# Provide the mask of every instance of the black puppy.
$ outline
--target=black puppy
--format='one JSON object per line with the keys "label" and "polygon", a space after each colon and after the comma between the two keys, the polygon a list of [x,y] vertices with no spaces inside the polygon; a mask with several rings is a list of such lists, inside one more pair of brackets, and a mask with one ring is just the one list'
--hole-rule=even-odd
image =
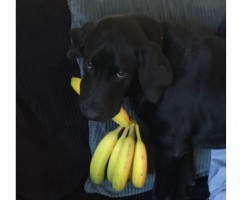
{"label": "black puppy", "polygon": [[80,103],[83,114],[89,119],[102,121],[107,120],[114,116],[119,110],[125,95],[130,95],[134,108],[151,130],[156,149],[155,157],[157,174],[154,191],[154,196],[158,199],[183,199],[176,190],[181,170],[186,167],[186,161],[193,145],[210,148],[225,148],[226,137],[225,118],[226,75],[225,71],[226,59],[225,41],[215,36],[203,36],[195,34],[188,30],[165,23],[161,24],[149,17],[133,15],[122,15],[107,17],[87,24],[81,28],[76,28],[71,31],[72,46],[68,53],[69,58],[85,57],[85,73],[81,87]]}

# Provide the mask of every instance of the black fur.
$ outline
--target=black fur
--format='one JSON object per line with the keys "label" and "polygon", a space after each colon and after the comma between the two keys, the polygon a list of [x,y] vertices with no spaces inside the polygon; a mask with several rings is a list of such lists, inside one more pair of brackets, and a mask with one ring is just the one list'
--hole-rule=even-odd
{"label": "black fur", "polygon": [[[209,148],[225,148],[226,138],[226,71],[226,59],[225,40],[215,36],[201,36],[181,27],[165,23],[161,24],[148,17],[132,15],[122,15],[104,18],[90,23],[84,27],[72,30],[73,45],[68,54],[72,58],[83,56],[86,62],[91,63],[91,68],[85,66],[86,72],[81,85],[81,107],[84,115],[90,119],[99,120],[108,120],[118,112],[125,95],[130,95],[133,107],[151,130],[156,152],[155,156],[157,173],[154,191],[154,199],[184,199],[185,194],[179,191],[184,191],[181,185],[187,182],[186,174],[180,173],[189,168],[188,158],[192,151],[193,145]],[[125,76],[119,77],[115,75],[121,70]],[[74,41],[80,41],[77,45]],[[77,39],[73,38],[77,35]]]}

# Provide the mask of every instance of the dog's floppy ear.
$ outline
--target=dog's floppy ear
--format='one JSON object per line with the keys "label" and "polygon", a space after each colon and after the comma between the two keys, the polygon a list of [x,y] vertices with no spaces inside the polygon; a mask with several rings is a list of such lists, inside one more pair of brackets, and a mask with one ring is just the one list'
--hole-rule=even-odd
{"label": "dog's floppy ear", "polygon": [[155,103],[159,100],[166,87],[169,86],[172,81],[173,77],[173,73],[168,59],[163,53],[160,46],[158,45],[154,42],[149,41],[147,45],[146,44],[146,48],[141,51],[141,55],[139,57],[139,62],[138,71],[140,83],[144,92],[146,97],[150,102]]}
{"label": "dog's floppy ear", "polygon": [[82,56],[82,51],[84,47],[86,40],[87,34],[90,28],[91,28],[93,24],[94,23],[90,22],[86,24],[83,27],[79,28],[73,28],[70,33],[71,39],[71,48],[69,49],[67,54],[68,58],[73,59],[74,59],[78,58]]}

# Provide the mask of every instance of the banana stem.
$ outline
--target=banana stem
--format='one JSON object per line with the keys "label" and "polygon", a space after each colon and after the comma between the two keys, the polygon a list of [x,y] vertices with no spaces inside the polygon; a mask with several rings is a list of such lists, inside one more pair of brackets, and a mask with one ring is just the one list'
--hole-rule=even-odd
{"label": "banana stem", "polygon": [[141,138],[139,129],[139,125],[137,123],[135,126],[136,136],[138,141],[141,141]]}
{"label": "banana stem", "polygon": [[134,138],[135,129],[134,131],[135,127],[135,124],[133,123],[129,126],[130,128],[129,132],[128,137],[130,137]]}
{"label": "banana stem", "polygon": [[112,131],[116,134],[119,134],[120,132],[123,128],[122,126],[118,126],[115,130]]}
{"label": "banana stem", "polygon": [[126,137],[130,127],[129,126],[125,128],[121,137],[121,138],[125,138]]}

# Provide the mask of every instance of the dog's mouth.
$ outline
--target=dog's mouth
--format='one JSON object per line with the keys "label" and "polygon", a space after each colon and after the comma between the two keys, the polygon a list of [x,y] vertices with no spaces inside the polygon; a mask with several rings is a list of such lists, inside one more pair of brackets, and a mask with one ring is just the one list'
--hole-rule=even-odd
{"label": "dog's mouth", "polygon": [[120,109],[121,108],[117,108],[115,109],[102,111],[96,110],[82,110],[82,113],[87,119],[95,121],[104,122],[112,119],[115,115],[119,113]]}

